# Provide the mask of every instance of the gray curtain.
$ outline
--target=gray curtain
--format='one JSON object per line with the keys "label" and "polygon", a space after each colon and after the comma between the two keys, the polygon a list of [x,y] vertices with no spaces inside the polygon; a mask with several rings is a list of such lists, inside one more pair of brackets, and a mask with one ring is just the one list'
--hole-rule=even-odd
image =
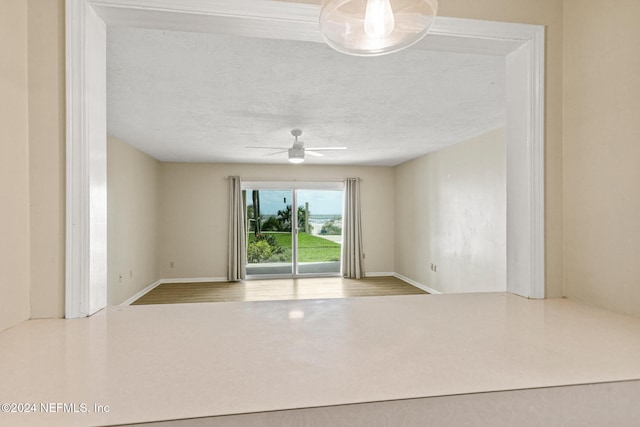
{"label": "gray curtain", "polygon": [[360,179],[356,178],[348,178],[345,182],[345,187],[343,229],[342,275],[347,278],[354,278],[358,279],[364,277],[363,247],[362,242],[360,194]]}
{"label": "gray curtain", "polygon": [[237,176],[229,177],[229,219],[228,252],[228,266],[227,279],[230,281],[237,281],[245,279],[246,275],[246,238],[244,206],[242,194],[241,179]]}

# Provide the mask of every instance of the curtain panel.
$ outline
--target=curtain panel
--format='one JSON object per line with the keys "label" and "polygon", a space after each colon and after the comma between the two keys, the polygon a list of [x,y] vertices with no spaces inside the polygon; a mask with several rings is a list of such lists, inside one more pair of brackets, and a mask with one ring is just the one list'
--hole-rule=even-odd
{"label": "curtain panel", "polygon": [[360,178],[347,178],[345,182],[343,232],[342,275],[347,278],[353,278],[358,279],[365,276],[362,238],[361,219],[360,190]]}
{"label": "curtain panel", "polygon": [[246,235],[241,180],[239,176],[233,176],[229,178],[229,206],[228,263],[227,279],[230,281],[237,281],[245,279],[246,275]]}

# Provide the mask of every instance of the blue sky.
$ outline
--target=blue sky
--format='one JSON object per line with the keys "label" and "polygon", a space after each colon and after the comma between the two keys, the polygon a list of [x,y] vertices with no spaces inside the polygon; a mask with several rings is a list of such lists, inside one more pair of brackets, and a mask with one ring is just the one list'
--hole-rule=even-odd
{"label": "blue sky", "polygon": [[[298,190],[298,206],[303,205],[308,201],[311,215],[341,215],[343,199],[342,191],[314,190]],[[277,211],[292,203],[292,191],[280,190],[260,190],[260,209],[262,215],[275,215]],[[252,199],[251,190],[247,190],[246,195],[247,201],[247,205],[252,205]]]}

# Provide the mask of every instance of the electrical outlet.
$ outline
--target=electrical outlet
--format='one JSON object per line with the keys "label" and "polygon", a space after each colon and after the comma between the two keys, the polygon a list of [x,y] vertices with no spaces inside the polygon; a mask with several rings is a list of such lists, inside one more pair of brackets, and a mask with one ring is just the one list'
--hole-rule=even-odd
{"label": "electrical outlet", "polygon": [[119,276],[119,283],[122,283],[123,279],[123,275],[121,273]]}
{"label": "electrical outlet", "polygon": [[169,268],[174,268],[174,261],[170,261],[169,266],[171,267]]}
{"label": "electrical outlet", "polygon": [[133,278],[133,270],[130,270],[129,273],[129,278]]}

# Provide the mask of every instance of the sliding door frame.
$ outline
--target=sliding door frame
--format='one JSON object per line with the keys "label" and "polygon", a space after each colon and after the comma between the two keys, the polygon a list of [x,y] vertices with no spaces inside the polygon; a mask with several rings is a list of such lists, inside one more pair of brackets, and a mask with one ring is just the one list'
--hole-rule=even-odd
{"label": "sliding door frame", "polygon": [[[298,191],[303,190],[315,190],[342,191],[344,196],[344,181],[267,181],[253,180],[249,181],[242,181],[242,190],[268,190],[291,191],[292,202],[291,213],[292,265],[291,274],[274,274],[252,275],[247,274],[246,280],[289,278],[333,277],[342,277],[342,261],[343,253],[341,247],[340,264],[340,268],[338,272],[332,273],[305,273],[301,274],[299,271],[298,237],[299,233],[298,220]],[[344,215],[344,202],[342,206],[341,214]]]}

